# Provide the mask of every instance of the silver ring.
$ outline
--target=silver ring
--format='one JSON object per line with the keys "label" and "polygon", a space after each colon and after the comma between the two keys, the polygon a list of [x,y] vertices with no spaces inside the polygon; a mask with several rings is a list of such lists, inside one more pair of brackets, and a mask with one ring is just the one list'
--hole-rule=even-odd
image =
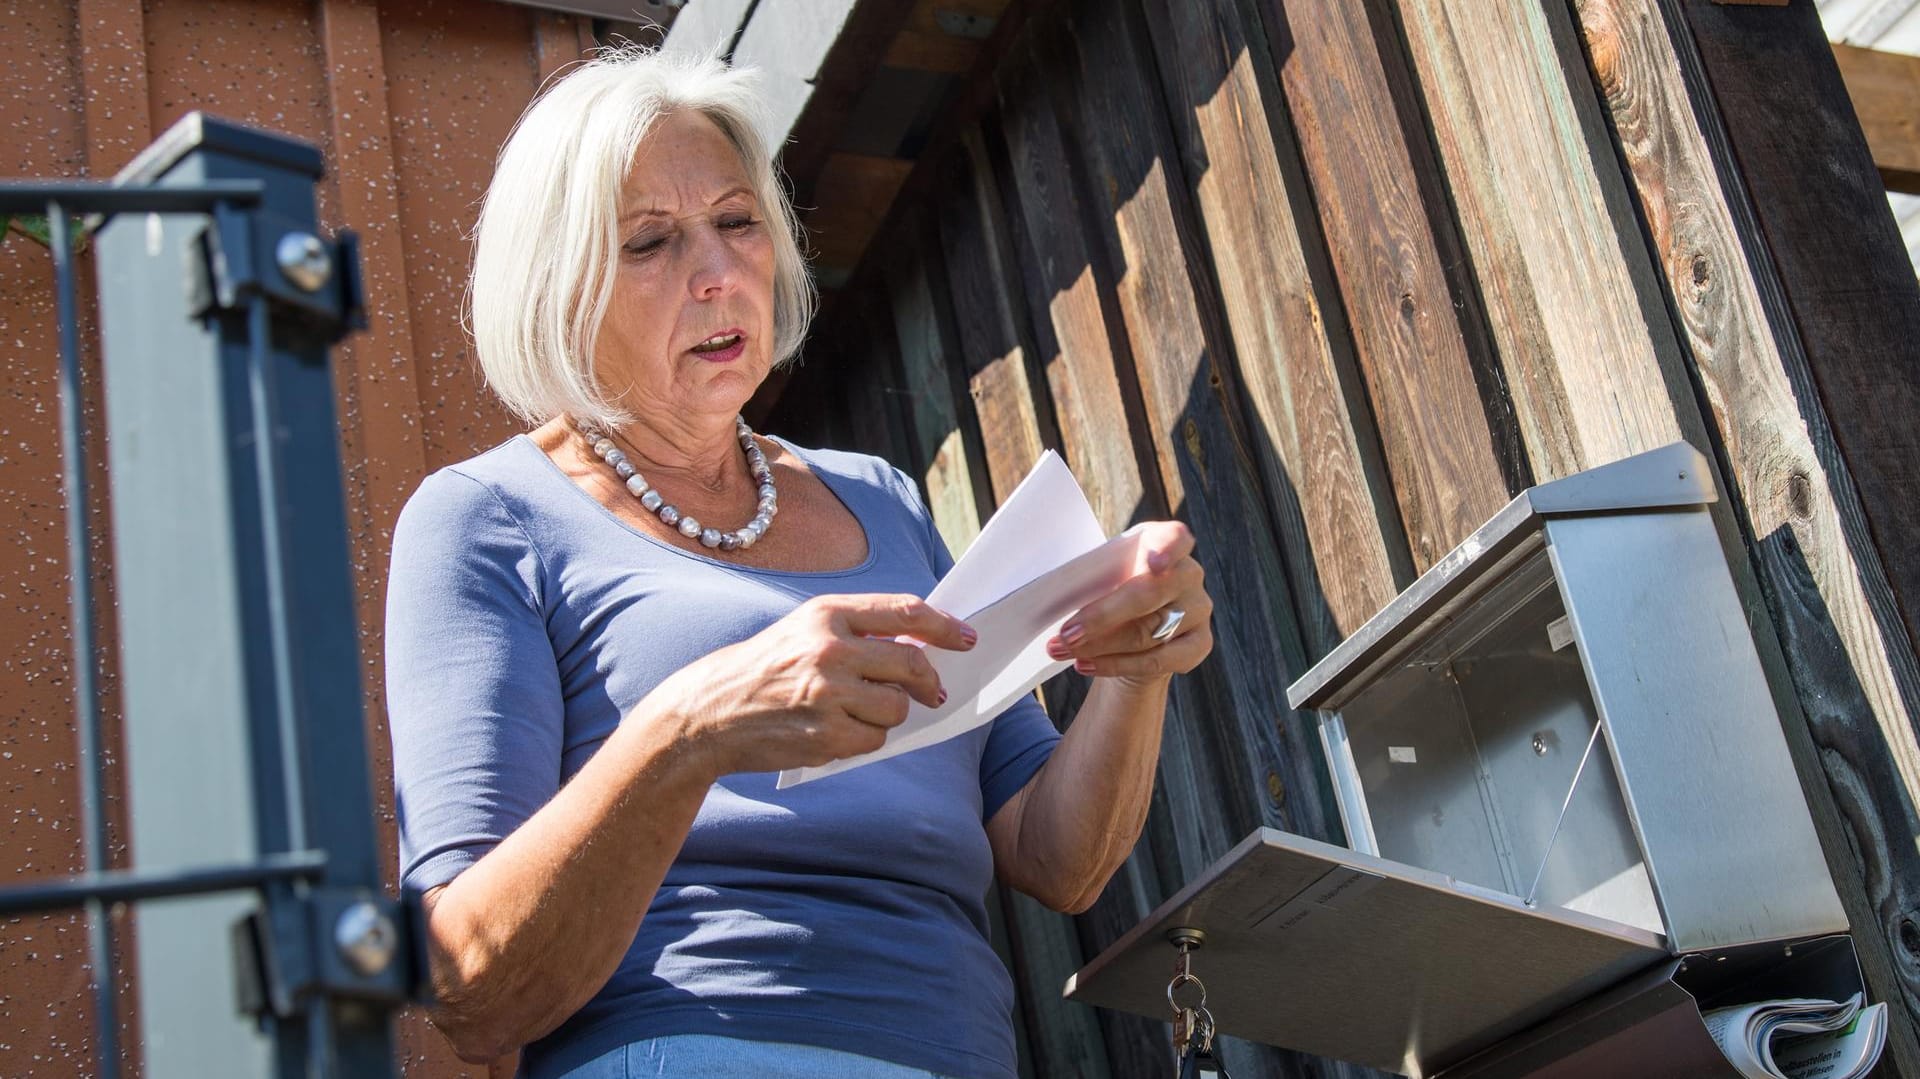
{"label": "silver ring", "polygon": [[1177,630],[1184,618],[1185,613],[1181,608],[1169,606],[1162,611],[1160,622],[1150,635],[1151,639],[1157,641],[1164,641],[1170,638]]}

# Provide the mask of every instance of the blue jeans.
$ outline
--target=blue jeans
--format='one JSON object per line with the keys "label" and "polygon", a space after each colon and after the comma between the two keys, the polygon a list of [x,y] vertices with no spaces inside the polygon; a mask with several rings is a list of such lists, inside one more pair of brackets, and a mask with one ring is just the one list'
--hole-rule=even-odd
{"label": "blue jeans", "polygon": [[941,1079],[935,1073],[841,1051],[791,1043],[765,1042],[708,1035],[680,1034],[641,1040],[611,1051],[554,1079],[795,1079]]}

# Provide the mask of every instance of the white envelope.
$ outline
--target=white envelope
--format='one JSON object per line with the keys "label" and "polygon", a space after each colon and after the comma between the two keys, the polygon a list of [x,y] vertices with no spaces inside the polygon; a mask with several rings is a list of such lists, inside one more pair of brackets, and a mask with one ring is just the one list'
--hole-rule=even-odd
{"label": "white envelope", "polygon": [[777,783],[783,789],[941,742],[988,722],[1048,678],[1071,665],[1048,657],[1044,646],[1070,615],[1126,580],[1136,567],[1140,541],[1133,529],[1109,541],[1076,481],[1058,455],[1048,450],[1000,508],[958,562],[927,597],[930,604],[966,620],[980,635],[974,648],[963,653],[927,646],[926,651],[949,697],[937,710],[912,702],[906,721],[891,731],[881,749],[819,766],[784,770]]}

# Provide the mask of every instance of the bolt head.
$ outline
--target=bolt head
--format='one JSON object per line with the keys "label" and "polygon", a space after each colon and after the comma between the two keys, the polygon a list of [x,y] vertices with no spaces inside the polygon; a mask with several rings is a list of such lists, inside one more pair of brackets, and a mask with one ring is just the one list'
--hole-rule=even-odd
{"label": "bolt head", "polygon": [[332,263],[325,245],[320,239],[309,233],[296,231],[284,234],[277,243],[275,250],[276,264],[288,281],[305,292],[317,292],[331,277]]}
{"label": "bolt head", "polygon": [[334,936],[336,948],[348,966],[363,977],[372,977],[384,972],[390,965],[398,948],[398,932],[392,920],[371,902],[361,901],[346,907],[336,922]]}

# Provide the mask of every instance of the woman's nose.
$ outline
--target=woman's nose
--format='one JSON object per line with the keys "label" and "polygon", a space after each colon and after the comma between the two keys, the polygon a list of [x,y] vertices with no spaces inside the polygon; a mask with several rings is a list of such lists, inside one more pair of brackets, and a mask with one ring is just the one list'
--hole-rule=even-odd
{"label": "woman's nose", "polygon": [[739,257],[717,228],[695,229],[690,290],[696,298],[708,298],[729,292],[736,282],[739,271]]}

